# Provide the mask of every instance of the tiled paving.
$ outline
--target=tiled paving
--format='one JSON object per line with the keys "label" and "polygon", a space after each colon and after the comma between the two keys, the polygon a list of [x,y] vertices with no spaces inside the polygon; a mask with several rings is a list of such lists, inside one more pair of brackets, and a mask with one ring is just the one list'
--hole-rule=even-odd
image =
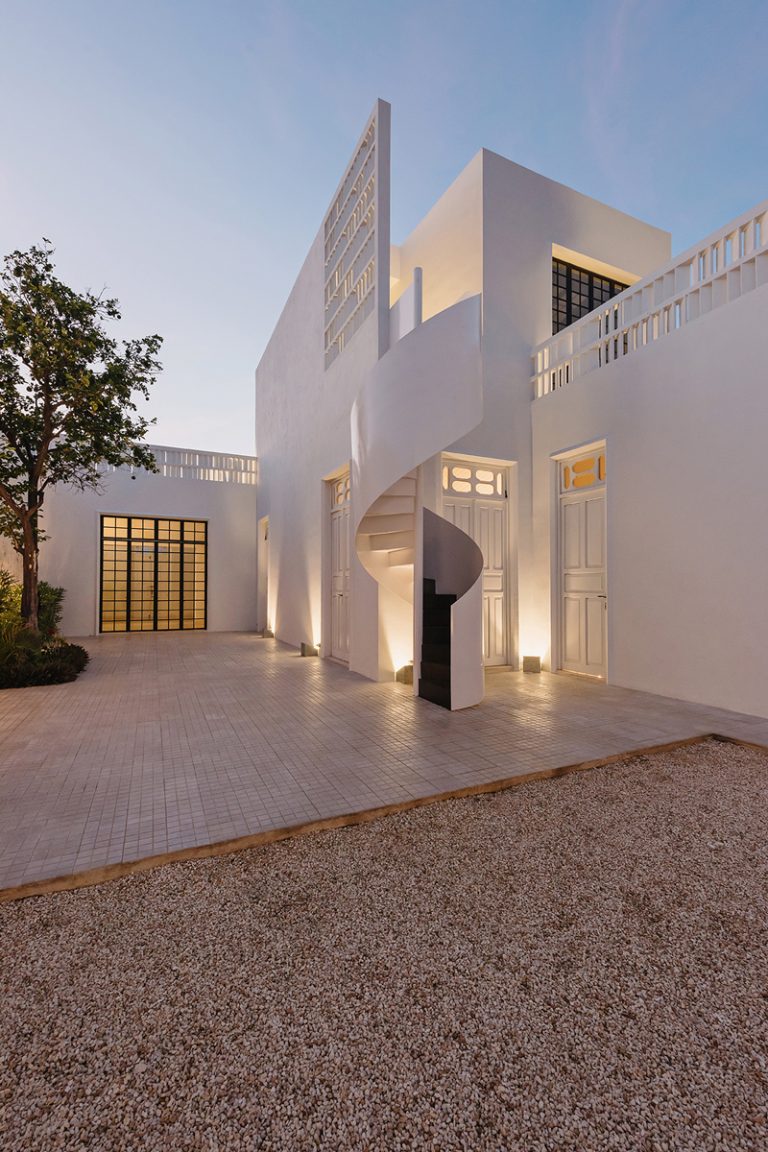
{"label": "tiled paving", "polygon": [[295,824],[711,732],[768,744],[768,721],[567,677],[506,672],[488,676],[488,694],[481,707],[454,714],[414,698],[403,685],[370,683],[325,660],[300,658],[292,648],[251,635],[202,633],[102,637],[86,641],[93,661],[75,684],[0,692],[0,889],[16,885]]}

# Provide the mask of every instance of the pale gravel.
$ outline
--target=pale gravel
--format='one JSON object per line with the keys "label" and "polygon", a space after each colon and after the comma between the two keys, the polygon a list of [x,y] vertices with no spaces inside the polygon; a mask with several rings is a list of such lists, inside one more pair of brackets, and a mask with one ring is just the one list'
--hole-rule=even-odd
{"label": "pale gravel", "polygon": [[4,1152],[56,1150],[319,1149],[433,1150],[760,1150],[768,1148],[768,944],[766,927],[768,758],[758,751],[712,742],[476,799],[446,802],[360,827],[310,836],[212,861],[181,864],[85,890],[0,906],[2,949],[0,1032],[0,1146]]}

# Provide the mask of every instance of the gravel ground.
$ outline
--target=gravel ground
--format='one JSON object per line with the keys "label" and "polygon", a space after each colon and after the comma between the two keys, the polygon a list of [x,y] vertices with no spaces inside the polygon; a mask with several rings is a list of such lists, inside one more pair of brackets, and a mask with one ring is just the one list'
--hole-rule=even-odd
{"label": "gravel ground", "polygon": [[94,888],[0,906],[2,945],[0,1036],[0,1147],[4,1150],[72,1150],[302,1149],[692,1150],[768,1149],[767,756],[744,748],[709,742],[491,796],[443,803],[355,828],[310,836],[216,860],[175,865]]}

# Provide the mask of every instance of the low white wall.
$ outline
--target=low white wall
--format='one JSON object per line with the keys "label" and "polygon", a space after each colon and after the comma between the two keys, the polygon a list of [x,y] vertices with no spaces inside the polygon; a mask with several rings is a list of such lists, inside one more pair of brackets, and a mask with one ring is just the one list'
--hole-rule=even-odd
{"label": "low white wall", "polygon": [[553,519],[555,504],[553,454],[603,438],[607,441],[608,573],[608,680],[615,684],[768,717],[768,598],[765,594],[768,548],[765,510],[768,397],[766,386],[768,289],[766,285],[640,350],[533,403],[534,507],[537,601],[532,628],[549,631],[554,549]]}
{"label": "low white wall", "polygon": [[65,589],[62,631],[69,636],[89,636],[98,633],[100,515],[105,514],[162,516],[208,520],[208,629],[212,631],[248,631],[256,628],[257,516],[257,486],[192,479],[168,478],[138,470],[134,480],[127,468],[105,475],[101,492],[81,492],[64,486],[50,491],[45,500],[43,525],[50,538],[41,546],[40,567],[41,577]]}

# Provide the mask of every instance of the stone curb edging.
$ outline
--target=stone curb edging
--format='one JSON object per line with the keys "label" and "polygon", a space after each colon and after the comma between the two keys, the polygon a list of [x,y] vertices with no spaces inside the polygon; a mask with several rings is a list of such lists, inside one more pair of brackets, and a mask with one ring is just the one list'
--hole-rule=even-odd
{"label": "stone curb edging", "polygon": [[610,765],[626,758],[671,751],[713,740],[758,750],[768,754],[768,746],[713,733],[708,733],[662,744],[632,749],[603,758],[518,775],[354,812],[273,829],[213,843],[186,848],[42,880],[0,890],[0,904],[93,886],[158,868],[165,865],[219,857],[306,835],[369,823],[399,813],[453,799],[462,799],[509,790],[524,784],[554,779],[576,773]]}

